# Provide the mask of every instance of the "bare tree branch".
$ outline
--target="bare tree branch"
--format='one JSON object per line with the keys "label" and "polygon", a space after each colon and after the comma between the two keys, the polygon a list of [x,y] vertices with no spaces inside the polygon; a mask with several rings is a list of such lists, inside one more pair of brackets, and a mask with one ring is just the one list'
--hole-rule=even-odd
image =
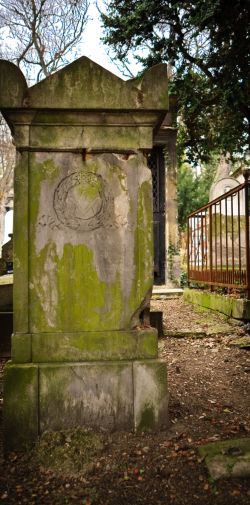
{"label": "bare tree branch", "polygon": [[87,20],[87,15],[89,4],[89,0],[0,0],[0,30],[7,30],[9,38],[15,43],[14,50],[12,46],[13,60],[18,66],[28,67],[29,72],[33,67],[33,70],[40,66],[40,70],[36,71],[37,80],[50,74],[68,62],[67,56],[71,51],[71,60],[73,55],[72,52],[81,39]]}

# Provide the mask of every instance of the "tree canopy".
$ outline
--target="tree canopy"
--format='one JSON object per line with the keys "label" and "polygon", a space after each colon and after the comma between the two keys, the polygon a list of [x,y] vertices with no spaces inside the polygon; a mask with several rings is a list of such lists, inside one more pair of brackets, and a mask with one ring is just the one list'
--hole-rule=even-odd
{"label": "tree canopy", "polygon": [[250,126],[249,88],[250,26],[250,0],[235,0],[231,3],[226,0],[197,0],[191,1],[181,0],[129,0],[111,0],[106,2],[106,12],[101,15],[105,31],[104,42],[110,46],[118,60],[127,65],[131,54],[146,68],[160,62],[168,62],[172,70],[171,93],[177,94],[179,114],[181,119],[179,142],[191,161],[207,160],[212,152],[229,153],[243,158],[249,148]]}
{"label": "tree canopy", "polygon": [[209,163],[206,163],[199,167],[199,174],[186,160],[180,160],[177,175],[177,191],[178,213],[178,222],[180,230],[186,229],[188,214],[208,203],[209,199],[209,194],[211,186],[214,181],[215,175],[219,160],[217,155],[212,155]]}

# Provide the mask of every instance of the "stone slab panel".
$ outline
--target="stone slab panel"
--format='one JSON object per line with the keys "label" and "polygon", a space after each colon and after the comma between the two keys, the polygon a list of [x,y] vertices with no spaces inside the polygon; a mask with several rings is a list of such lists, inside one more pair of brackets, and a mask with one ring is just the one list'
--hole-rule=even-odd
{"label": "stone slab panel", "polygon": [[31,335],[29,334],[21,334],[23,333],[18,334],[14,333],[11,338],[11,355],[13,363],[19,363],[21,364],[28,363],[32,361],[31,340]]}
{"label": "stone slab panel", "polygon": [[[55,362],[78,361],[119,360],[156,358],[158,352],[157,331],[153,329],[138,331],[84,332],[80,333],[41,333],[32,335],[32,358],[33,362]],[[15,349],[15,353],[16,359],[21,359],[22,356],[19,357],[19,350]],[[16,339],[16,344],[21,342]]]}
{"label": "stone slab panel", "polygon": [[145,157],[140,154],[131,155],[127,160],[115,155],[105,154],[82,161],[82,154],[64,153],[33,153],[30,157],[30,193],[32,197],[29,208],[29,228],[30,232],[29,259],[29,329],[26,333],[44,333],[92,331],[128,330],[140,324],[134,315],[145,299],[152,286],[153,247],[152,234],[152,198],[151,171],[147,168]]}
{"label": "stone slab panel", "polygon": [[138,361],[133,363],[134,393],[134,427],[136,431],[152,430],[166,427],[168,420],[168,400],[167,377],[167,367],[165,362],[158,360],[147,360],[143,361]]}
{"label": "stone slab panel", "polygon": [[89,426],[96,429],[115,430],[131,430],[133,426],[133,394],[132,371],[132,363],[128,362],[107,363],[92,363],[56,365],[40,365],[40,426],[41,432],[48,430],[73,429],[78,426]]}
{"label": "stone slab panel", "polygon": [[32,124],[34,126],[54,125],[61,126],[65,125],[72,126],[108,126],[145,126],[152,127],[152,124],[155,124],[159,118],[159,113],[155,110],[150,110],[144,109],[127,111],[129,110],[107,110],[103,111],[102,109],[93,111],[80,109],[76,112],[71,110],[56,110],[40,109],[35,111],[25,109],[20,116],[20,111],[16,112],[12,110],[9,113],[10,120],[14,121],[17,120],[17,113],[18,115],[18,123],[22,128],[28,124]]}
{"label": "stone slab panel", "polygon": [[51,125],[37,126],[32,125],[30,129],[30,144],[31,148],[39,147],[51,149],[55,146],[58,148],[68,149],[83,149],[83,148],[116,150],[123,149],[152,149],[152,130],[150,127],[134,126],[116,126],[103,126],[99,127],[95,126],[70,126],[53,126]]}
{"label": "stone slab panel", "polygon": [[20,365],[6,364],[4,371],[4,401],[3,418],[4,440],[4,447],[6,451],[19,450],[25,449],[33,444],[37,438],[39,430],[38,429],[38,367],[34,365]]}

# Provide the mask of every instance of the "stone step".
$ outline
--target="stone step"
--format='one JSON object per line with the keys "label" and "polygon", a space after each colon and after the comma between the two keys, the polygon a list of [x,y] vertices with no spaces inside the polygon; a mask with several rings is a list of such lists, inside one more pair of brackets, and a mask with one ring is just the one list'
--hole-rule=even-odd
{"label": "stone step", "polygon": [[155,286],[153,287],[152,296],[153,299],[158,299],[177,298],[183,294],[183,289],[181,288],[174,288],[163,285],[161,286]]}

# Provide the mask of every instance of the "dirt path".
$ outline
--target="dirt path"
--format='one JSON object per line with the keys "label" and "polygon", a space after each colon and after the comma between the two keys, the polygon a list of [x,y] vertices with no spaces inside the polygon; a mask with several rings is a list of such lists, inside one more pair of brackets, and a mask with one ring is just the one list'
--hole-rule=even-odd
{"label": "dirt path", "polygon": [[42,467],[33,454],[25,455],[11,454],[7,460],[2,461],[0,479],[0,502],[7,504],[34,504],[120,505],[158,505],[248,505],[250,501],[249,481],[245,479],[220,480],[215,483],[210,479],[204,462],[199,456],[197,449],[199,445],[210,441],[250,437],[249,381],[250,373],[250,356],[248,350],[230,347],[232,339],[246,332],[247,327],[239,326],[223,317],[195,309],[179,300],[153,301],[154,310],[164,310],[164,323],[168,331],[187,331],[195,334],[201,331],[209,334],[206,338],[198,339],[192,337],[178,338],[165,337],[158,342],[161,358],[168,360],[170,398],[169,413],[169,426],[166,432],[137,435],[124,433],[108,435],[100,434],[102,448],[97,450],[84,474],[73,469],[73,475],[63,468],[63,461],[54,469],[49,468],[49,464]]}

